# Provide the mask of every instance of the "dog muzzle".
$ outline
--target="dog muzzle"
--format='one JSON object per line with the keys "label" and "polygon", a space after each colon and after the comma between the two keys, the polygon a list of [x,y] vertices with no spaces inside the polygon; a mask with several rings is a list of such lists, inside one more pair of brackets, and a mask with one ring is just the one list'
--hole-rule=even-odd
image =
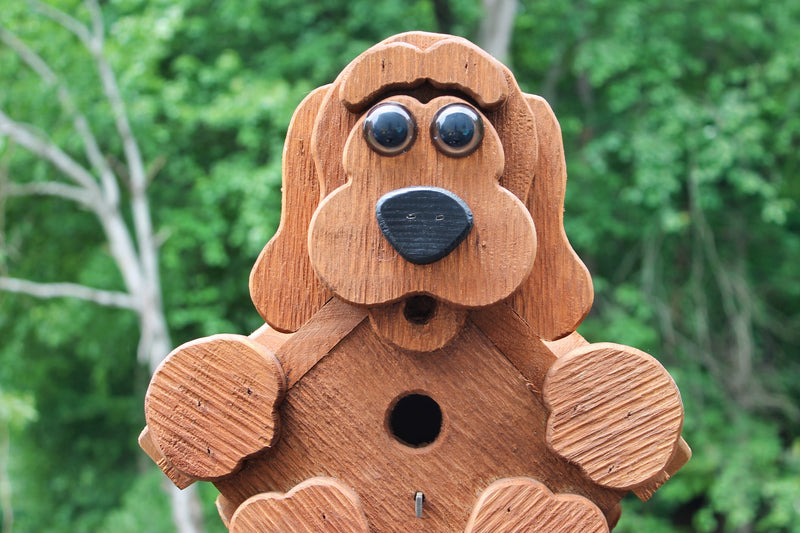
{"label": "dog muzzle", "polygon": [[434,187],[409,187],[391,191],[380,198],[376,204],[376,217],[382,233],[394,249],[405,259],[413,264],[422,265],[433,263],[447,256],[466,238],[473,226],[473,214],[465,202],[455,194],[445,189]]}

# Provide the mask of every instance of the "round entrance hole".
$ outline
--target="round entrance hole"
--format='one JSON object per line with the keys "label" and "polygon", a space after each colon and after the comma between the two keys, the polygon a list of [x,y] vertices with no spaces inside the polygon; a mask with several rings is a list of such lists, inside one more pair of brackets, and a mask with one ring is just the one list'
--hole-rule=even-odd
{"label": "round entrance hole", "polygon": [[417,325],[424,325],[428,324],[435,314],[437,309],[437,301],[432,297],[425,295],[416,295],[406,299],[403,311],[404,316],[408,322]]}
{"label": "round entrance hole", "polygon": [[389,431],[400,443],[413,448],[421,448],[433,443],[439,435],[442,427],[442,413],[438,403],[428,396],[422,394],[414,393],[400,398],[390,410],[388,421]]}

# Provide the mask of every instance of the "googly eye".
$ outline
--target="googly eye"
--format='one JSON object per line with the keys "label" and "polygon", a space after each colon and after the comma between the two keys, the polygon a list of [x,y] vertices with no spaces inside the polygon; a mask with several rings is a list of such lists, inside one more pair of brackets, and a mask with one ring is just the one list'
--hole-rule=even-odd
{"label": "googly eye", "polygon": [[484,130],[483,121],[477,111],[470,106],[464,104],[452,103],[441,108],[435,115],[431,124],[431,136],[435,145],[442,153],[454,157],[462,157],[468,155],[474,151],[482,141]]}
{"label": "googly eye", "polygon": [[371,148],[380,155],[393,156],[405,152],[412,144],[416,136],[416,124],[408,109],[403,105],[393,102],[385,102],[377,105],[368,112],[363,125],[364,137]]}

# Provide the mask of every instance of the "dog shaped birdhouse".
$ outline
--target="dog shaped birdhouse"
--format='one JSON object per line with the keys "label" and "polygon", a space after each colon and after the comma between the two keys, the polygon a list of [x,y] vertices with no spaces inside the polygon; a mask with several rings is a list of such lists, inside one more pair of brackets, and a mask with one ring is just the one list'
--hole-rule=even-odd
{"label": "dog shaped birdhouse", "polygon": [[619,501],[631,490],[644,501],[688,460],[691,451],[681,437],[683,410],[678,388],[663,367],[651,356],[622,344],[590,344],[574,331],[590,309],[593,293],[590,275],[569,244],[562,223],[566,175],[560,128],[545,100],[522,92],[509,69],[463,38],[414,31],[389,38],[358,56],[333,83],[311,92],[295,111],[286,137],[283,164],[283,211],[278,231],[259,256],[250,275],[250,294],[266,325],[249,336],[217,335],[184,344],[170,354],[153,376],[145,401],[146,426],[139,443],[179,488],[198,480],[212,481],[221,492],[216,503],[223,521],[234,532],[324,531],[329,532],[599,532],[612,530],[620,515]]}

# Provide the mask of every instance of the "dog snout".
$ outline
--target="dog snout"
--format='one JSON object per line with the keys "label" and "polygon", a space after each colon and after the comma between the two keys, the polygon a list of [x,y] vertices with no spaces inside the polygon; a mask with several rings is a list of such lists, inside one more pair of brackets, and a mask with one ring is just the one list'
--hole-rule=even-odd
{"label": "dog snout", "polygon": [[392,191],[381,197],[376,204],[376,217],[382,233],[394,249],[405,259],[413,264],[422,265],[433,263],[447,256],[466,238],[473,226],[473,215],[467,204],[455,194],[448,190],[436,187],[410,187]]}

